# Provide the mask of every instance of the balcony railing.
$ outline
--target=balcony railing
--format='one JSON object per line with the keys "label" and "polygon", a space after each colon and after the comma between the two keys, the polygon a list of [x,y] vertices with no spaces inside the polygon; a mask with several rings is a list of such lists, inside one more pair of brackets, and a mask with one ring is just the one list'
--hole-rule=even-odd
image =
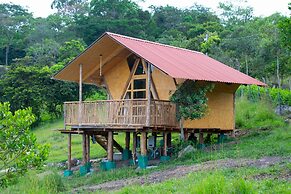
{"label": "balcony railing", "polygon": [[[147,100],[139,99],[137,100],[113,100],[91,101],[86,101],[79,104],[79,102],[65,102],[64,106],[64,110],[65,124],[69,126],[83,125],[90,126],[119,126],[123,127],[127,126],[131,127],[142,126],[146,126],[147,112]],[[150,106],[150,127],[159,127],[163,126],[170,127],[175,127],[178,125],[176,117],[176,105],[168,101],[156,100],[152,100]]]}

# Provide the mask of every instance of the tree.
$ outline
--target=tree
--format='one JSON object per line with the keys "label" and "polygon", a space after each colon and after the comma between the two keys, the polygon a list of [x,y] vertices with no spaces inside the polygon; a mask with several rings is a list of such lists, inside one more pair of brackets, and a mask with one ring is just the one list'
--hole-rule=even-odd
{"label": "tree", "polygon": [[57,9],[58,13],[62,15],[63,16],[68,16],[72,18],[79,14],[79,15],[88,13],[88,0],[53,0],[51,7],[53,9]]}
{"label": "tree", "polygon": [[219,3],[219,9],[223,10],[222,11],[221,16],[220,16],[224,24],[229,26],[247,23],[249,21],[253,18],[253,8],[248,6],[243,5],[244,1],[241,5],[242,0],[238,0],[234,2],[236,3],[231,2]]}
{"label": "tree", "polygon": [[176,103],[178,109],[178,113],[177,116],[179,120],[183,118],[184,119],[191,119],[189,120],[199,119],[205,116],[208,106],[207,104],[208,100],[206,94],[213,89],[214,85],[212,84],[200,84],[192,80],[187,80],[181,85],[180,85],[173,95],[169,98],[172,102]]}
{"label": "tree", "polygon": [[9,103],[0,103],[0,166],[0,186],[3,187],[7,186],[17,175],[21,175],[25,173],[28,169],[35,167],[40,167],[47,158],[48,156],[48,145],[41,145],[36,142],[36,138],[34,134],[30,131],[31,124],[35,121],[35,117],[32,113],[31,109],[24,109],[15,111],[14,114],[10,111],[10,107]]}
{"label": "tree", "polygon": [[[10,4],[0,4],[0,34],[1,32],[0,41],[0,47],[5,53],[4,58],[5,62],[2,64],[8,65],[12,58],[16,57],[14,56],[10,57],[10,51],[12,46],[15,50],[22,50],[20,49],[24,47],[24,41],[26,35],[29,28],[29,22],[32,17],[31,13],[28,13],[27,10],[18,5]],[[15,55],[18,57],[21,56],[21,53]]]}

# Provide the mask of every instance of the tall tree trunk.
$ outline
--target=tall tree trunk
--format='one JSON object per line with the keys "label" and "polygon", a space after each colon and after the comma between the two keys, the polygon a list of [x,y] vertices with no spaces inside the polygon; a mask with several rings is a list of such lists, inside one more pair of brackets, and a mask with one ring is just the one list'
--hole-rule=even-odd
{"label": "tall tree trunk", "polygon": [[9,43],[6,47],[5,58],[5,65],[8,66],[8,62],[9,52],[10,48],[9,50]]}
{"label": "tall tree trunk", "polygon": [[249,75],[249,68],[248,63],[247,56],[245,56],[246,70],[246,74]]}
{"label": "tall tree trunk", "polygon": [[277,56],[276,63],[276,70],[278,85],[278,87],[281,88],[280,72],[279,58],[278,54]]}

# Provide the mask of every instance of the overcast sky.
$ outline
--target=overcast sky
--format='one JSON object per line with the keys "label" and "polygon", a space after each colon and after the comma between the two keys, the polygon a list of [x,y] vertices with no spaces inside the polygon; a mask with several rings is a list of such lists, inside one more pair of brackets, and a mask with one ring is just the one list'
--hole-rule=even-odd
{"label": "overcast sky", "polygon": [[[285,15],[289,15],[291,11],[288,11],[288,3],[291,0],[248,0],[248,5],[254,8],[254,14],[257,16],[268,16],[276,12],[281,13]],[[187,8],[191,7],[195,3],[203,5],[212,9],[215,11],[218,5],[218,2],[222,2],[226,0],[146,0],[143,2],[136,0],[143,9],[147,9],[150,5],[161,6],[169,5],[181,8]],[[0,3],[8,3],[10,2],[24,6],[31,12],[33,12],[35,17],[45,17],[54,12],[50,7],[53,0],[0,0]]]}

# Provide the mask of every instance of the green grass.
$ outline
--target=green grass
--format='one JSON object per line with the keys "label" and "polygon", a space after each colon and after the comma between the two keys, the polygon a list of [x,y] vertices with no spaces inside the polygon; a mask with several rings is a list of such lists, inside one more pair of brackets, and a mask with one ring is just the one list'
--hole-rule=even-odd
{"label": "green grass", "polygon": [[[36,136],[39,143],[46,144],[50,145],[49,156],[47,162],[59,162],[67,160],[67,154],[68,150],[67,143],[67,135],[60,133],[57,129],[64,129],[63,119],[59,119],[54,121],[48,122],[33,129],[33,132]],[[82,158],[82,135],[72,135],[72,158]],[[106,156],[105,150],[98,144],[92,144],[91,142],[91,147],[90,152],[91,158],[98,158]],[[116,141],[122,145],[124,145],[125,137],[122,132],[114,137]]]}
{"label": "green grass", "polygon": [[[239,193],[243,194],[252,193],[290,193],[291,188],[290,183],[286,180],[278,179],[278,173],[285,173],[286,166],[263,168],[237,168],[221,169],[217,169],[210,171],[203,171],[199,172],[191,173],[187,176],[179,179],[171,179],[161,183],[148,185],[135,185],[123,188],[115,193],[189,193],[210,194],[231,193],[235,194]],[[259,180],[255,178],[268,173],[266,178]],[[290,173],[290,167],[289,170]]]}
{"label": "green grass", "polygon": [[245,98],[239,98],[236,103],[236,113],[235,117],[236,121],[236,128],[243,129],[274,129],[278,128],[283,127],[286,125],[284,122],[283,118],[275,114],[274,109],[274,107],[269,102],[265,100],[261,101],[255,103],[250,101]]}
{"label": "green grass", "polygon": [[[249,118],[254,126],[250,126],[252,129],[246,130],[248,134],[236,140],[229,138],[226,143],[221,145],[219,150],[214,150],[210,149],[207,151],[200,150],[189,154],[182,158],[177,159],[173,159],[167,163],[159,165],[157,168],[141,171],[136,171],[133,167],[117,169],[110,172],[94,172],[89,176],[80,177],[77,172],[71,178],[66,178],[59,175],[53,175],[52,182],[46,182],[47,179],[40,179],[35,175],[41,173],[34,171],[19,179],[19,183],[6,189],[4,193],[30,193],[34,190],[40,193],[46,193],[69,192],[74,188],[80,187],[86,185],[94,185],[109,181],[145,175],[154,171],[158,171],[171,168],[178,165],[190,165],[213,160],[233,158],[261,158],[267,156],[272,156],[291,157],[291,126],[286,124],[282,123],[282,118],[274,116],[270,108],[264,108],[264,104],[256,105],[242,100],[237,100],[237,112],[238,118],[244,118],[244,112],[248,111],[254,115]],[[284,173],[284,169],[288,169],[287,174],[290,173],[291,164],[264,168],[248,168],[248,167],[232,169],[218,169],[206,172],[204,171],[193,173],[181,179],[168,180],[162,183],[142,186],[131,186],[123,189],[118,192],[125,193],[142,193],[146,192],[159,193],[186,193],[259,193],[290,193],[290,186],[283,179],[271,177],[279,177],[280,174]],[[62,128],[63,124],[62,119],[57,121],[40,126],[34,130],[39,142],[51,144],[50,156],[48,162],[54,162],[65,161],[67,157],[67,137],[54,130]],[[75,135],[72,137],[73,143],[72,149],[73,157],[81,158],[82,154],[81,140],[81,136]],[[105,151],[98,145],[95,144],[91,146],[91,156],[96,157],[105,156]],[[268,123],[268,119],[272,121],[270,126],[262,130],[258,128],[253,129],[257,122]],[[270,177],[257,180],[253,177],[267,173]],[[116,138],[123,146],[124,140],[124,135],[120,133]],[[255,110],[253,106],[260,108],[265,111]],[[50,170],[51,169],[44,168],[41,172]],[[244,124],[250,121],[248,120],[243,120]],[[281,125],[272,125],[277,122]],[[49,189],[46,185],[51,185]],[[62,169],[55,169],[59,171]],[[27,185],[33,185],[28,187]]]}

